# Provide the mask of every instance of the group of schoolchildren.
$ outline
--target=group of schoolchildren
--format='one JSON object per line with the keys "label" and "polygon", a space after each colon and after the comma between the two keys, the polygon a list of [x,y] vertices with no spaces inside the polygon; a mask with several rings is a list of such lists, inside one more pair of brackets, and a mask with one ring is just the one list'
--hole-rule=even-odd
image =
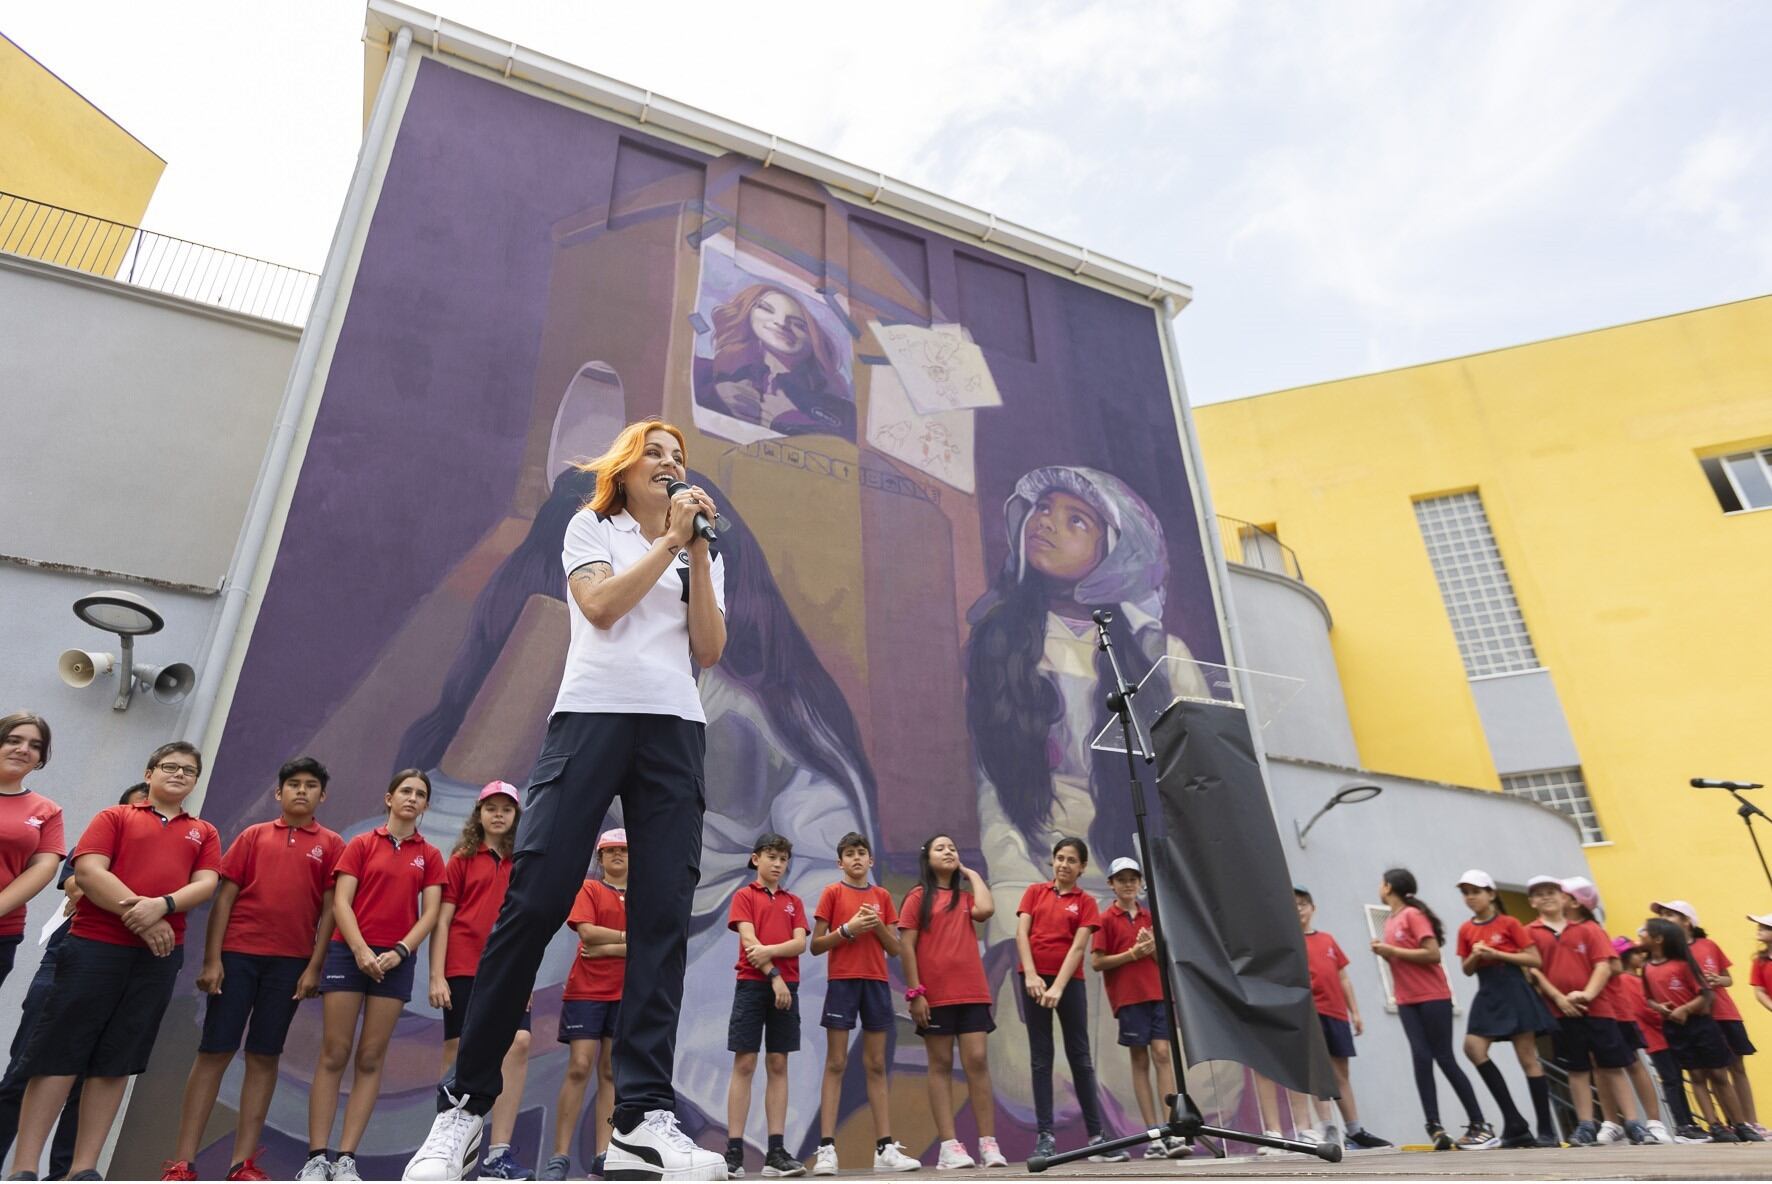
{"label": "group of schoolchildren", "polygon": [[[447,858],[418,831],[431,791],[424,772],[403,769],[385,790],[386,822],[347,841],[315,821],[329,775],[311,756],[288,761],[277,773],[277,818],[248,827],[224,850],[216,828],[182,810],[203,769],[192,744],[166,743],[149,755],[142,781],[94,818],[68,853],[59,806],[21,785],[51,754],[48,722],[20,712],[0,719],[0,974],[10,971],[29,900],[53,882],[67,899],[21,1013],[0,1095],[0,1138],[14,1145],[12,1179],[31,1179],[52,1134],[51,1177],[91,1180],[130,1077],[144,1071],[182,964],[186,915],[209,904],[198,987],[208,1000],[165,1180],[189,1179],[225,1073],[244,1044],[245,1059],[228,1180],[269,1179],[255,1162],[288,1030],[302,999],[322,997],[323,1034],[309,1092],[309,1153],[299,1180],[360,1180],[355,1154],[376,1105],[388,1043],[415,985],[417,948],[429,938],[428,1000],[444,1017],[443,1067],[453,1059],[479,958],[504,898],[522,802],[511,784],[487,784]],[[1441,961],[1446,932],[1406,869],[1391,869],[1379,889],[1391,913],[1372,952],[1387,962],[1432,1145],[1437,1149],[1560,1146],[1536,1039],[1549,1033],[1578,1118],[1569,1144],[1762,1140],[1741,1058],[1754,1051],[1728,992],[1730,963],[1684,901],[1659,902],[1636,937],[1611,939],[1595,920],[1599,897],[1588,880],[1535,877],[1527,887],[1537,918],[1527,925],[1500,911],[1494,879],[1473,869],[1457,884],[1472,915],[1456,935],[1460,968],[1480,981],[1463,1048],[1504,1117],[1496,1132],[1454,1056],[1451,990]],[[903,1172],[923,1166],[892,1137],[886,1060],[896,1010],[887,959],[899,959],[905,1006],[927,1051],[929,1110],[939,1136],[938,1169],[1002,1166],[986,1045],[995,1024],[977,926],[995,914],[992,890],[943,833],[920,848],[918,882],[900,903],[870,878],[874,855],[865,835],[845,834],[835,852],[840,872],[811,910],[782,884],[794,852],[789,839],[770,832],[753,849],[754,879],[736,891],[728,910],[738,949],[729,1029],[728,1174],[744,1175],[744,1133],[760,1051],[765,1062],[766,1177],[836,1174],[841,1092],[857,1023],[875,1144],[873,1170]],[[1103,978],[1146,1127],[1159,1127],[1174,1084],[1157,944],[1137,862],[1121,857],[1108,868],[1113,899],[1100,906],[1079,884],[1090,858],[1083,839],[1063,838],[1052,851],[1052,880],[1030,886],[1018,901],[1015,943],[1038,1129],[1034,1155],[1054,1153],[1054,1015],[1091,1145],[1107,1139],[1089,1045],[1084,963]],[[604,831],[566,923],[580,945],[562,994],[557,1038],[570,1049],[544,1179],[564,1179],[594,1073],[596,1172],[608,1142],[613,1038],[622,997],[629,853],[624,830]],[[1339,1087],[1341,1124],[1321,1098],[1296,1135],[1360,1148],[1390,1145],[1361,1126],[1347,1067],[1362,1025],[1341,945],[1313,925],[1315,901],[1295,888],[1314,998]],[[820,1141],[809,1165],[785,1149],[789,1055],[800,1050],[800,958],[827,958]],[[529,1178],[510,1150],[530,1050],[527,1018],[503,1061],[505,1089],[491,1115],[482,1178]],[[1516,1105],[1489,1051],[1510,1043],[1528,1080],[1535,1127]],[[1757,917],[1756,998],[1772,1009],[1772,916]],[[1434,1067],[1458,1093],[1469,1123],[1457,1141],[1439,1123]],[[957,1053],[978,1136],[974,1150],[955,1133]],[[1256,1077],[1262,1125],[1277,1135],[1286,1091]],[[1145,1159],[1190,1155],[1182,1140],[1152,1139]],[[346,1069],[353,1073],[339,1143],[329,1144]],[[1647,1051],[1661,1082],[1670,1131],[1637,1051]],[[1689,1075],[1704,1127],[1691,1115],[1681,1074]],[[1127,1153],[1102,1151],[1092,1161],[1122,1162]]]}
{"label": "group of schoolchildren", "polygon": [[[1416,879],[1407,869],[1385,871],[1378,895],[1391,912],[1371,950],[1387,964],[1398,1015],[1408,1041],[1428,1139],[1435,1151],[1564,1146],[1552,1112],[1552,1090],[1539,1054],[1538,1037],[1549,1036],[1555,1062],[1566,1073],[1575,1121],[1567,1145],[1764,1142],[1742,1058],[1756,1051],[1730,994],[1730,960],[1698,924],[1696,909],[1682,899],[1650,903],[1651,916],[1633,936],[1611,937],[1596,919],[1601,907],[1597,889],[1584,877],[1534,876],[1526,895],[1537,918],[1526,924],[1501,910],[1496,880],[1478,868],[1463,873],[1456,886],[1472,916],[1457,931],[1455,951],[1461,971],[1478,979],[1462,1049],[1503,1116],[1499,1131],[1486,1119],[1478,1096],[1454,1056],[1452,991],[1442,962],[1446,926],[1418,895]],[[1294,887],[1314,996],[1335,1070],[1348,1145],[1384,1145],[1361,1129],[1347,1071],[1360,1021],[1345,971],[1349,959],[1331,935],[1313,929],[1314,903],[1306,888]],[[1756,999],[1772,1010],[1772,915],[1751,916],[1760,946],[1752,971]],[[1521,1112],[1490,1052],[1499,1041],[1511,1045],[1529,1085],[1532,1117]],[[1468,1118],[1463,1136],[1454,1140],[1441,1123],[1434,1074],[1436,1066],[1453,1088]],[[1340,1140],[1326,1102],[1316,1099],[1317,1124],[1299,1129],[1300,1138]],[[1278,1100],[1271,1084],[1258,1082],[1263,1121],[1277,1134]],[[1689,1080],[1705,1124],[1692,1114],[1683,1077]],[[1640,1053],[1646,1052],[1661,1085],[1661,1098]]]}

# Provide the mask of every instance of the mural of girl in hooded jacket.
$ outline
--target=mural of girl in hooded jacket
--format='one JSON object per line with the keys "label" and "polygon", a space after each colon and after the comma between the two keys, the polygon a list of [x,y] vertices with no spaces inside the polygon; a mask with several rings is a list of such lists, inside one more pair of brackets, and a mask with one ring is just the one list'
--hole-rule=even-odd
{"label": "mural of girl in hooded jacket", "polygon": [[856,431],[856,407],[838,350],[823,327],[804,307],[801,297],[780,286],[756,282],[713,309],[713,356],[694,359],[694,391],[697,404],[782,435],[829,434],[853,441]]}
{"label": "mural of girl in hooded jacket", "polygon": [[[968,613],[966,710],[977,769],[980,843],[993,893],[1005,901],[1018,901],[1028,885],[1050,879],[1048,855],[1060,837],[1086,837],[1093,854],[1083,888],[1099,900],[1106,895],[1105,869],[1116,856],[1137,856],[1124,755],[1093,752],[1089,743],[1110,719],[1105,703],[1113,680],[1106,657],[1098,652],[1094,610],[1111,609],[1110,635],[1127,677],[1138,684],[1165,655],[1186,684],[1170,688],[1176,693],[1205,696],[1208,691],[1186,645],[1163,628],[1168,555],[1161,526],[1147,504],[1118,477],[1088,467],[1050,466],[1030,471],[1017,482],[1004,508],[1009,553],[993,584]],[[1005,1104],[1026,1122],[1032,1115],[1026,1091],[1027,1042],[1016,1034],[991,1043],[997,1089]],[[994,976],[1011,979],[1014,908],[1001,908],[990,926]],[[1099,1046],[1114,1042],[1111,1013],[1099,996],[1100,976],[1091,976],[1090,1014]],[[1099,1061],[1104,1101],[1128,1095],[1120,1058],[1103,1056]],[[1000,1013],[1018,1006],[1019,991],[994,983]]]}

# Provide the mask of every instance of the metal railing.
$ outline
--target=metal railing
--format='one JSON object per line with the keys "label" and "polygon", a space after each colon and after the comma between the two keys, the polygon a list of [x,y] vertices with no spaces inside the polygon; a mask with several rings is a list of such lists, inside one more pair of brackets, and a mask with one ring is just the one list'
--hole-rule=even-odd
{"label": "metal railing", "polygon": [[1270,572],[1303,582],[1304,578],[1295,552],[1264,527],[1220,514],[1216,518],[1227,562]]}
{"label": "metal railing", "polygon": [[0,250],[115,280],[160,293],[298,327],[305,324],[319,282],[316,274],[14,195],[0,191]]}

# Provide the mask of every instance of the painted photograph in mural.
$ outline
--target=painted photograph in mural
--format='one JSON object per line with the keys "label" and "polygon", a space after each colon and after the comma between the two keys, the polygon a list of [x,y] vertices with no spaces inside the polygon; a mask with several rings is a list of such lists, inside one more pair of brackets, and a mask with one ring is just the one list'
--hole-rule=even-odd
{"label": "painted photograph in mural", "polygon": [[697,332],[693,379],[696,425],[710,434],[741,443],[782,436],[818,434],[853,440],[857,431],[849,333],[825,299],[786,269],[752,259],[748,270],[731,257],[731,240],[715,237],[703,247],[701,283],[692,323]]}
{"label": "painted photograph in mural", "polygon": [[[941,831],[991,884],[999,908],[980,933],[997,1014],[990,1044],[998,1137],[1014,1159],[1034,1146],[1030,1067],[1009,939],[1021,890],[1048,877],[1051,842],[1066,832],[1087,837],[1096,852],[1083,886],[1104,900],[1106,863],[1132,849],[1124,773],[1098,768],[1087,740],[1107,719],[1090,612],[1107,607],[1134,679],[1162,655],[1222,663],[1222,639],[1154,310],[842,202],[814,182],[735,157],[708,157],[428,59],[414,76],[204,806],[227,840],[260,815],[260,771],[309,750],[334,770],[324,822],[348,836],[380,822],[380,791],[394,769],[422,768],[435,786],[425,833],[454,835],[486,781],[526,782],[562,672],[570,618],[559,554],[567,523],[595,486],[572,462],[601,451],[622,424],[653,414],[685,427],[689,468],[722,508],[729,645],[698,685],[706,711],[706,821],[675,1078],[684,1127],[707,1147],[723,1147],[735,938],[724,921],[759,833],[776,830],[795,843],[786,886],[809,903],[838,878],[836,839],[857,829],[875,842],[875,878],[900,902],[915,883],[919,845]],[[440,1016],[420,991],[399,1018],[360,1162],[365,1174],[395,1175],[430,1123],[442,1030]],[[578,953],[576,937],[562,930],[534,983],[534,1038],[515,1142],[525,1164],[547,1158],[568,1053],[556,1039],[562,985]],[[825,959],[802,957],[803,1052],[790,1058],[788,1146],[807,1155],[818,1140]],[[921,1086],[925,1067],[893,963],[893,1132],[912,1155],[929,1156],[935,1138]],[[265,1135],[269,1170],[294,1174],[306,1148],[308,1068],[288,1057]],[[1136,1124],[1124,1057],[1091,974],[1090,1022],[1109,1125]],[[850,1055],[834,1132],[849,1166],[872,1144],[861,1056]],[[1060,1141],[1083,1135],[1062,1061],[1057,1084]],[[570,1147],[574,1175],[590,1167],[594,1108],[587,1102]],[[1241,1078],[1200,1098],[1219,1115],[1241,1104]],[[146,1088],[182,1086],[176,1039],[163,1038],[168,1066]],[[290,1047],[319,1042],[318,1008],[298,1014]],[[201,1010],[189,1004],[174,1026],[192,1048]],[[198,1163],[225,1172],[226,1140],[216,1141]],[[762,1147],[760,1088],[746,1137]],[[969,1107],[957,1119],[963,1139],[977,1133]],[[237,1103],[240,1080],[229,1076],[221,1105]]]}

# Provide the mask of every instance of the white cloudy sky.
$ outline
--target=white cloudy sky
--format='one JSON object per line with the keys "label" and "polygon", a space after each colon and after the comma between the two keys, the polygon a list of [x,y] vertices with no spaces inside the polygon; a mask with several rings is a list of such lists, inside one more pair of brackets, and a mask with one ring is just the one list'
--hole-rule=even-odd
{"label": "white cloudy sky", "polygon": [[[1231,398],[1772,292],[1772,3],[1335,2],[960,0],[748,5],[557,0],[433,0],[457,21],[819,148],[1194,284],[1197,302],[1177,322],[1193,399]],[[361,133],[362,5],[356,0],[114,0],[0,5],[0,27],[170,162],[146,221],[152,228],[315,270],[321,265]]]}

